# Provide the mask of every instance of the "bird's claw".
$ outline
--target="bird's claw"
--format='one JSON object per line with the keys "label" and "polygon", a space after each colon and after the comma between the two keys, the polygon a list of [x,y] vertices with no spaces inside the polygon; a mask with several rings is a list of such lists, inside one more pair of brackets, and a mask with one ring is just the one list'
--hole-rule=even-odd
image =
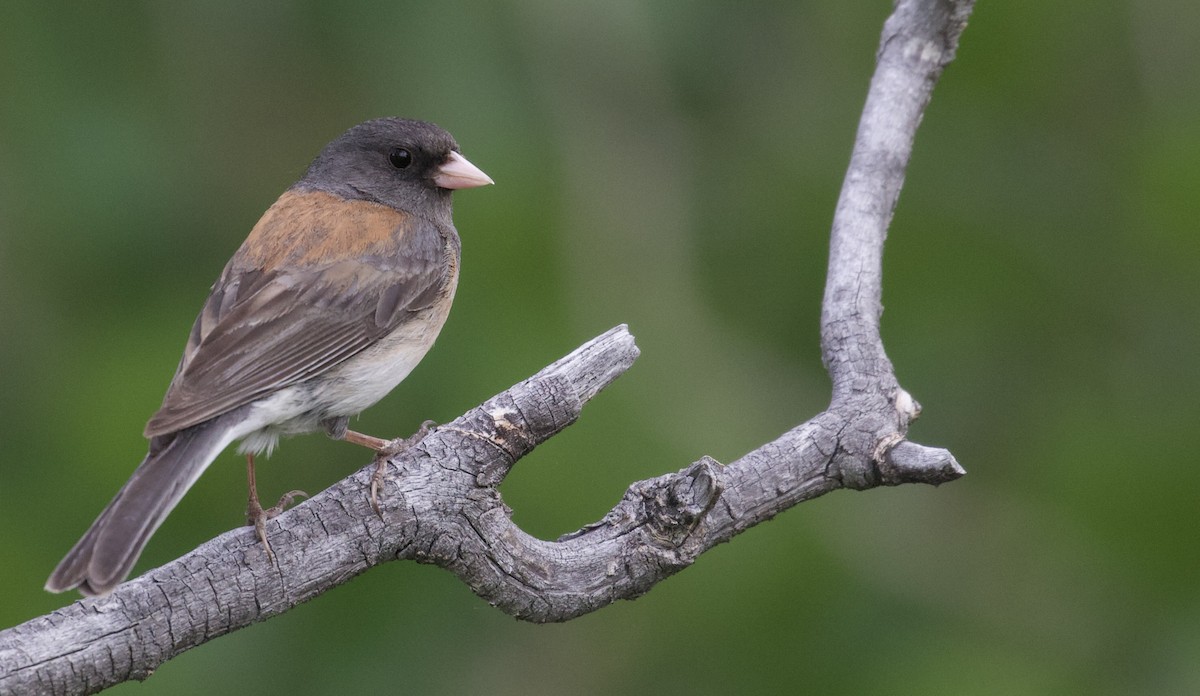
{"label": "bird's claw", "polygon": [[275,557],[267,538],[265,523],[269,520],[281,514],[298,497],[309,497],[306,492],[299,490],[293,490],[281,496],[276,505],[266,509],[262,507],[256,495],[252,495],[249,500],[247,510],[247,524],[254,527],[256,535],[260,541],[268,558],[273,565]]}
{"label": "bird's claw", "polygon": [[287,509],[297,497],[309,498],[308,494],[301,490],[293,490],[281,496],[276,505],[263,511],[267,520],[277,516]]}
{"label": "bird's claw", "polygon": [[371,479],[370,498],[372,506],[376,514],[382,519],[383,515],[378,500],[378,493],[383,488],[388,464],[391,458],[399,455],[425,438],[433,429],[437,427],[437,423],[431,420],[426,420],[420,426],[416,432],[407,438],[397,438],[387,442],[384,446],[377,450],[375,458],[376,467]]}

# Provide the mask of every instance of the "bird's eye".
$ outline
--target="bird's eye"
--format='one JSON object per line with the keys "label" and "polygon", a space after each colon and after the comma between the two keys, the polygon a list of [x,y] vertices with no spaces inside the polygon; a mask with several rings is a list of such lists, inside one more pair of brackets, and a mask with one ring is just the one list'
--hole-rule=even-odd
{"label": "bird's eye", "polygon": [[412,155],[407,149],[401,148],[393,148],[389,154],[389,160],[392,165],[398,169],[404,169],[411,165],[413,159]]}

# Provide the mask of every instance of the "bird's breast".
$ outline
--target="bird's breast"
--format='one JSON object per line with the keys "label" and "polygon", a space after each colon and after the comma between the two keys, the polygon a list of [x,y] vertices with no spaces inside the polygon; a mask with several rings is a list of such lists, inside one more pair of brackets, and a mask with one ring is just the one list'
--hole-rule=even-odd
{"label": "bird's breast", "polygon": [[431,307],[413,312],[413,316],[374,344],[311,382],[313,402],[321,404],[324,417],[331,417],[356,415],[380,400],[406,378],[431,348],[446,320],[455,289],[451,283],[448,292]]}

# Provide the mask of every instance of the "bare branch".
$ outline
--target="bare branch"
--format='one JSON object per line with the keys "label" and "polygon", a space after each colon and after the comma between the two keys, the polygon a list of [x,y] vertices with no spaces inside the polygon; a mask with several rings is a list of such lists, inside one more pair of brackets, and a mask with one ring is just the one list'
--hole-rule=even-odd
{"label": "bare branch", "polygon": [[885,26],[873,79],[833,224],[829,268],[822,314],[822,354],[834,384],[828,410],[725,466],[705,456],[676,473],[634,483],[604,519],[554,541],[536,540],[514,524],[497,488],[518,459],[577,419],[583,405],[628,368],[639,352],[624,326],[608,331],[542,371],[442,427],[392,461],[379,518],[368,502],[369,466],[268,524],[278,564],[272,566],[249,528],[227,532],[181,558],[118,587],[110,597],[85,600],[0,633],[0,692],[91,693],[128,679],[144,679],[162,662],[210,639],[283,612],[385,561],[407,559],[436,564],[454,572],[480,596],[512,616],[536,622],[563,621],[645,592],[712,547],[802,501],[839,489],[951,481],[964,473],[948,451],[907,442],[904,435],[921,407],[897,382],[880,337],[883,242],[902,184],[917,126],[942,68],[952,59],[973,0],[900,0]]}
{"label": "bare branch", "polygon": [[205,641],[283,612],[350,579],[378,563],[400,558],[439,563],[468,575],[472,559],[465,557],[473,527],[486,514],[507,513],[495,488],[520,457],[576,420],[584,404],[631,366],[639,353],[632,337],[622,325],[594,339],[562,359],[428,435],[424,440],[392,461],[393,474],[381,497],[382,520],[369,503],[371,464],[267,524],[277,564],[271,565],[250,527],[227,532],[174,561],[123,584],[106,598],[87,599],[0,633],[0,693],[89,693],[128,679],[144,679],[162,662]]}

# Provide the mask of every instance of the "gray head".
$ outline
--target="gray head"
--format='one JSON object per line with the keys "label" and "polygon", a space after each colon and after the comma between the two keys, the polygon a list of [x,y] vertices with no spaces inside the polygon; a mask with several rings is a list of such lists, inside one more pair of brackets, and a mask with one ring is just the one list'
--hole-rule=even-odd
{"label": "gray head", "polygon": [[458,153],[458,147],[451,135],[432,123],[396,118],[383,118],[365,122],[350,129],[324,148],[293,188],[322,190],[352,200],[370,200],[412,213],[433,216],[449,210],[451,190],[492,184],[492,180]]}

